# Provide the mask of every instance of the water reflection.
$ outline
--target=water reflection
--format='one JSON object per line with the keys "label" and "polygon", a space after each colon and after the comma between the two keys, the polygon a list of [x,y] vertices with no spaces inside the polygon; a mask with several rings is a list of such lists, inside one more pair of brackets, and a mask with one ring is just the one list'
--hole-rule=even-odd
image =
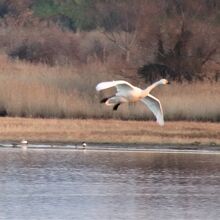
{"label": "water reflection", "polygon": [[104,152],[48,150],[32,150],[22,151],[18,149],[0,149],[0,219],[55,219],[133,219],[220,219],[220,155],[190,154],[169,154],[147,153]]}

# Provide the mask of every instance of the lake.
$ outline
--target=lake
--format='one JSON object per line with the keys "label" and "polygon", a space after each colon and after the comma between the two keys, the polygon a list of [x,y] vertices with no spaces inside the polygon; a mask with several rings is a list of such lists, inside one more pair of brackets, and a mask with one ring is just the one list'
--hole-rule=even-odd
{"label": "lake", "polygon": [[213,153],[207,154],[201,153],[184,153],[134,152],[119,152],[99,151],[47,149],[30,149],[24,150],[12,148],[8,149],[0,149],[0,219],[7,220],[43,220],[47,219],[56,220],[65,219],[90,220],[124,219],[128,220],[157,219],[185,219],[214,220],[220,219],[220,154]]}

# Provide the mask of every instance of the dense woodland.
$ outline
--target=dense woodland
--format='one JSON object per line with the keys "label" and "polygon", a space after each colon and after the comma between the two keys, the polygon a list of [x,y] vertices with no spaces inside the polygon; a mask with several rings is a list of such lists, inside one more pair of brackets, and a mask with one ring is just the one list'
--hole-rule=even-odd
{"label": "dense woodland", "polygon": [[179,82],[186,81],[207,80],[216,81],[220,80],[220,0],[119,0],[0,0],[0,51],[13,59],[29,61],[33,63],[44,63],[52,66],[57,65],[87,65],[93,63],[100,63],[115,71],[131,77],[142,76],[147,82],[156,80],[162,76]]}

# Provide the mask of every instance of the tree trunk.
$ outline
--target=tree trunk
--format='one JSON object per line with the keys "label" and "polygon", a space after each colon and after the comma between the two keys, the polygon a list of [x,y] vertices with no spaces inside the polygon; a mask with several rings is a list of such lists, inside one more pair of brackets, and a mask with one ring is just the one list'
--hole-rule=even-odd
{"label": "tree trunk", "polygon": [[126,50],[126,62],[129,63],[130,61],[130,50]]}

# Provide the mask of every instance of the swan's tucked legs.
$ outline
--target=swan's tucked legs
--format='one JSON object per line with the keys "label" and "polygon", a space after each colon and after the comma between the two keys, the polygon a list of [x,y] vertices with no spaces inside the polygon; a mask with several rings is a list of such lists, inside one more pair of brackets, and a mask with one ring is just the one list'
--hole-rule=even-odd
{"label": "swan's tucked legs", "polygon": [[119,97],[113,96],[109,96],[111,97],[106,97],[100,100],[100,103],[104,103],[108,105],[114,105],[113,108],[114,111],[116,111],[121,103],[120,102],[116,103],[118,101]]}
{"label": "swan's tucked legs", "polygon": [[117,109],[119,107],[117,105],[128,101],[123,97],[121,96],[114,96],[108,99],[107,100],[105,103],[107,105],[113,105],[116,107],[113,107]]}
{"label": "swan's tucked legs", "polygon": [[113,110],[116,111],[121,103],[117,103],[119,104],[114,105]]}

